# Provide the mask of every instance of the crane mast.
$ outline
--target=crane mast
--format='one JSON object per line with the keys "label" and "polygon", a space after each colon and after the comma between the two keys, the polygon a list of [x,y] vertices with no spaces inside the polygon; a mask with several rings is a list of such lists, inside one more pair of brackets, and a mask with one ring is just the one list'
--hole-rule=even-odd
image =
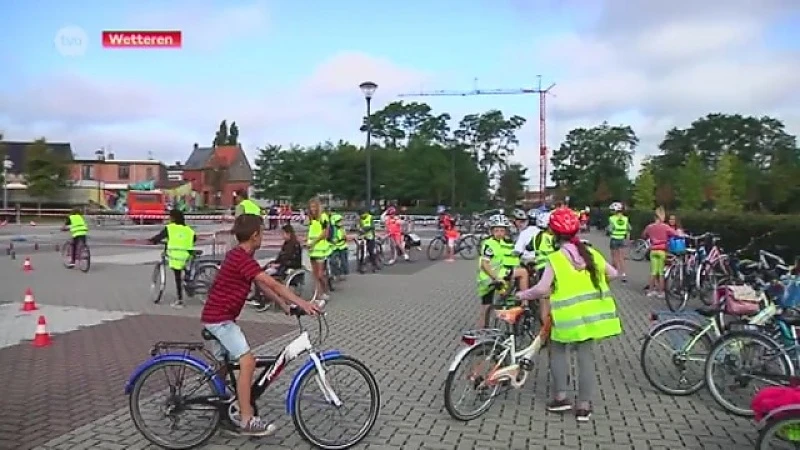
{"label": "crane mast", "polygon": [[538,88],[500,89],[480,89],[476,87],[471,90],[443,90],[423,91],[412,93],[399,94],[400,97],[423,97],[446,96],[469,96],[492,95],[523,95],[534,94],[539,95],[539,199],[542,204],[545,202],[546,181],[548,172],[548,163],[546,137],[546,98],[555,84],[552,84],[546,88],[542,88],[542,83],[541,76],[538,76]]}

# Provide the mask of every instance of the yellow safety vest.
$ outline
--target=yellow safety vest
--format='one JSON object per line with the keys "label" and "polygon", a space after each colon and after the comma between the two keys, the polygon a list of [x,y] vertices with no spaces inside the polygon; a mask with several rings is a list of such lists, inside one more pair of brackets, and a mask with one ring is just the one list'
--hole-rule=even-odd
{"label": "yellow safety vest", "polygon": [[334,240],[334,248],[337,250],[347,250],[347,244],[346,235],[345,231],[343,227],[336,227],[336,233],[335,231],[336,236]]}
{"label": "yellow safety vest", "polygon": [[191,255],[190,251],[194,249],[194,241],[195,233],[193,229],[188,226],[171,223],[166,226],[167,232],[167,255],[169,267],[175,270],[184,270]]}
{"label": "yellow safety vest", "polygon": [[[536,270],[543,269],[546,265],[548,256],[555,251],[554,235],[546,230],[539,233],[534,239],[534,243],[535,257],[534,262]],[[536,237],[540,236],[539,245],[536,245]]]}
{"label": "yellow safety vest", "polygon": [[[317,259],[321,259],[327,257],[331,251],[331,244],[325,239],[320,239],[309,251],[309,257]],[[315,240],[325,232],[322,226],[322,217],[317,220],[311,219],[309,223],[307,243],[310,246],[314,240]]]}
{"label": "yellow safety vest", "polygon": [[[373,218],[371,214],[367,214],[369,215],[363,216],[360,220],[360,225],[362,231],[373,227]],[[364,233],[365,239],[374,239],[374,230]]]}
{"label": "yellow safety vest", "polygon": [[82,215],[78,214],[73,214],[69,216],[70,221],[70,225],[69,227],[72,238],[76,237],[85,236],[88,234],[88,227]]}
{"label": "yellow safety vest", "polygon": [[551,331],[551,340],[562,343],[572,343],[581,342],[591,339],[601,339],[622,334],[621,322],[617,314],[615,303],[610,291],[605,274],[606,261],[600,253],[589,247],[596,268],[600,273],[599,291],[592,283],[589,272],[585,270],[576,270],[565,253],[557,250],[547,258],[554,272],[554,290],[550,296],[551,312],[553,323]]}
{"label": "yellow safety vest", "polygon": [[609,223],[611,230],[611,238],[617,240],[624,240],[628,236],[629,228],[629,218],[621,214],[614,214],[609,217]]}
{"label": "yellow safety vest", "polygon": [[488,292],[493,281],[491,277],[483,270],[482,266],[483,256],[487,247],[491,248],[492,254],[491,259],[489,263],[498,278],[505,278],[508,269],[505,266],[507,246],[503,245],[503,241],[498,241],[492,237],[488,237],[481,242],[477,279],[479,294],[482,295]]}
{"label": "yellow safety vest", "polygon": [[514,268],[520,266],[520,258],[518,255],[514,255],[514,242],[508,239],[501,242],[505,255],[503,263],[505,267]]}
{"label": "yellow safety vest", "polygon": [[261,209],[259,205],[253,201],[249,199],[243,199],[239,204],[242,208],[242,213],[245,214],[261,216]]}

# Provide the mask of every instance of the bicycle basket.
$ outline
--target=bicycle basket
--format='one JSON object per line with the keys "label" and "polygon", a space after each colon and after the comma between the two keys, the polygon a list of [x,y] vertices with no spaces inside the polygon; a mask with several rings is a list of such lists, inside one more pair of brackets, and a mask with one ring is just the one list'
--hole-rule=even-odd
{"label": "bicycle basket", "polygon": [[760,298],[757,292],[751,287],[746,285],[738,286],[727,285],[729,286],[722,286],[717,289],[717,298],[724,301],[724,308],[726,314],[741,316],[746,316],[753,315],[759,312],[760,308]]}
{"label": "bicycle basket", "polygon": [[669,253],[676,255],[681,255],[686,253],[687,245],[685,238],[677,237],[671,237],[668,242],[668,249]]}

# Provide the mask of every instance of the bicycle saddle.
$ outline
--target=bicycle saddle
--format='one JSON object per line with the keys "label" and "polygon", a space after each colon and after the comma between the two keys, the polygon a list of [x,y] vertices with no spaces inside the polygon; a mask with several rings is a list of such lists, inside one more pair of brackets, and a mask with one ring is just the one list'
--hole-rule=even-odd
{"label": "bicycle saddle", "polygon": [[209,331],[205,328],[203,328],[201,332],[201,335],[204,340],[209,341],[217,341],[218,339]]}

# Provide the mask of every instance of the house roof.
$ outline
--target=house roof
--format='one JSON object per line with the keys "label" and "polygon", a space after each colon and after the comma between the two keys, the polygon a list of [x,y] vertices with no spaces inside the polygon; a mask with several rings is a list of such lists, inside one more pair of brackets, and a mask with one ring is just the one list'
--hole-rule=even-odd
{"label": "house roof", "polygon": [[198,147],[193,149],[193,151],[190,155],[183,167],[185,171],[186,170],[200,170],[204,168],[210,159],[214,152],[214,147]]}
{"label": "house roof", "polygon": [[[33,141],[24,142],[20,141],[2,141],[0,144],[0,154],[7,155],[13,164],[13,166],[8,172],[17,176],[23,173],[26,160],[25,156],[29,145],[33,144]],[[56,142],[47,142],[47,146],[50,151],[68,161],[72,161],[74,158],[70,143]]]}
{"label": "house roof", "polygon": [[240,146],[237,145],[233,146],[203,147],[195,148],[183,167],[183,170],[200,170],[205,169],[214,157],[218,158],[222,163],[228,167],[228,179],[231,181],[252,181],[253,173],[252,168],[244,152]]}

